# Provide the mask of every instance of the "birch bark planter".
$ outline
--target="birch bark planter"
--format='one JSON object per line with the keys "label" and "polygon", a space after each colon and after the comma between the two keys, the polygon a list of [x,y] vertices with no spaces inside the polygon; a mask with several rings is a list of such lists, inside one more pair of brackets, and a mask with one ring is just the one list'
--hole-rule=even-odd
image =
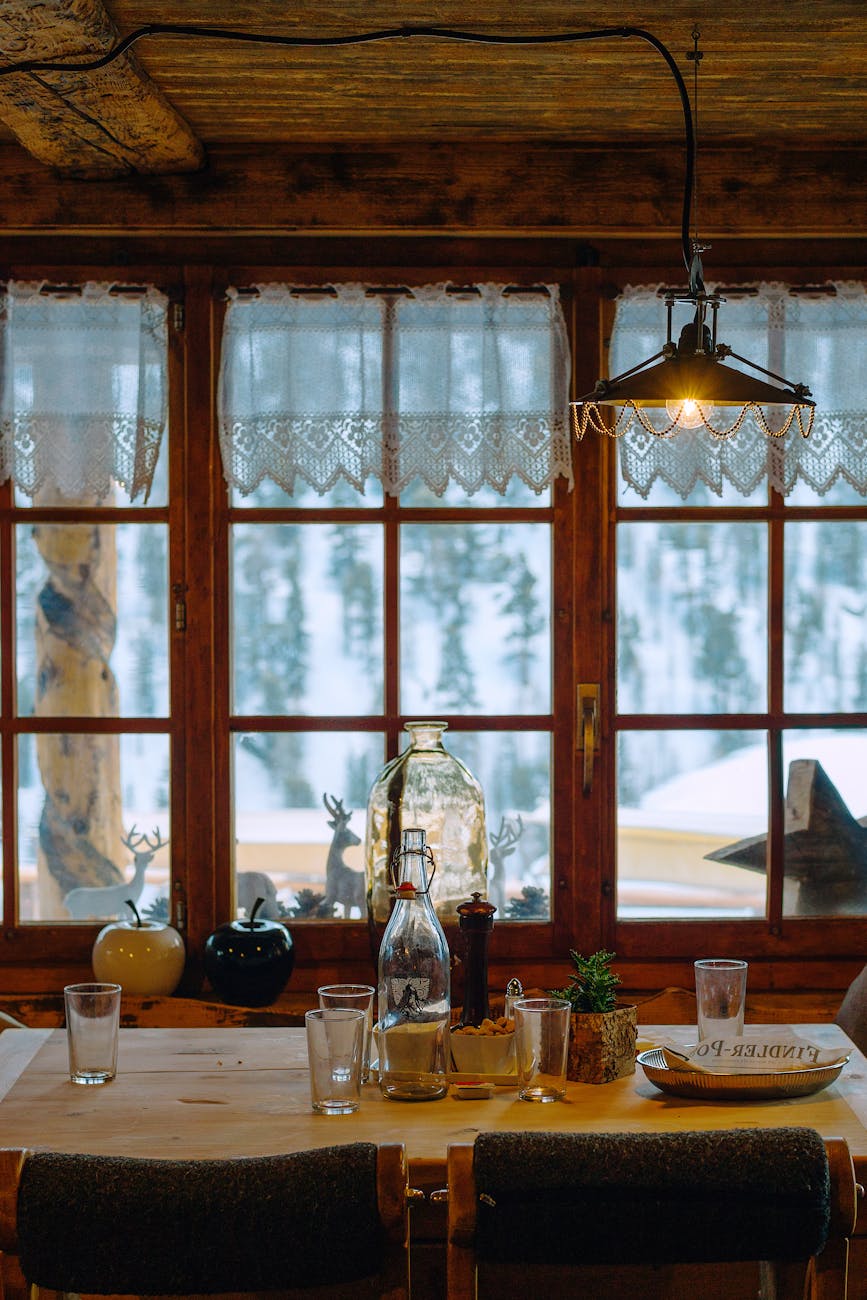
{"label": "birch bark planter", "polygon": [[572,1013],[571,1022],[567,1074],[568,1080],[594,1084],[606,1083],[635,1072],[635,1065],[637,1030],[637,1005],[626,1004],[604,1013]]}

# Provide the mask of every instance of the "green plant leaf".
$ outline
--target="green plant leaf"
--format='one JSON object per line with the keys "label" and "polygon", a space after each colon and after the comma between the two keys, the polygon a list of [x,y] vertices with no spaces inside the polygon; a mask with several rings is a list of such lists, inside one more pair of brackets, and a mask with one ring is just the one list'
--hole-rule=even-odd
{"label": "green plant leaf", "polygon": [[610,968],[616,954],[601,950],[586,957],[571,949],[570,955],[574,969],[570,974],[569,983],[562,989],[548,991],[553,996],[565,998],[571,1002],[573,1012],[605,1013],[614,1009],[617,1001],[617,988],[622,979]]}

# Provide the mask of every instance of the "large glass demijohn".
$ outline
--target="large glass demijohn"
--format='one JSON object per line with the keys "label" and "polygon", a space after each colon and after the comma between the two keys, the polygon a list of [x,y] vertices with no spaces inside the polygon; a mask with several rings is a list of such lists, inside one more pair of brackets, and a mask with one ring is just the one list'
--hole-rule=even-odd
{"label": "large glass demijohn", "polygon": [[389,870],[395,850],[400,847],[404,828],[422,828],[437,865],[429,896],[440,919],[457,920],[457,907],[476,891],[486,896],[488,855],[483,792],[479,783],[464,764],[444,747],[442,736],[448,725],[440,721],[408,722],[409,745],[383,768],[373,785],[368,799],[365,850],[367,898],[370,922],[382,926],[388,919],[391,908]]}

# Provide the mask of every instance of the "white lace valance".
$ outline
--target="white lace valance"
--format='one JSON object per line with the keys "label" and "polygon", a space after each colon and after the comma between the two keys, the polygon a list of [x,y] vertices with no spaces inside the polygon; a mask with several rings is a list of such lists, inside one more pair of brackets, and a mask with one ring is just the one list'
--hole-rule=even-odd
{"label": "white lace valance", "polygon": [[[725,482],[747,496],[766,480],[786,497],[801,483],[823,496],[839,481],[867,496],[867,292],[860,282],[829,285],[826,293],[796,294],[779,284],[758,284],[748,296],[730,297],[719,310],[719,342],[789,381],[807,383],[817,404],[811,437],[804,439],[794,426],[784,439],[770,439],[748,418],[730,441],[718,442],[701,430],[686,430],[665,441],[634,427],[619,442],[621,472],[626,483],[646,499],[657,479],[667,484],[684,500],[699,483],[721,496]],[[610,372],[617,375],[658,351],[666,336],[665,305],[656,288],[627,288],[618,301],[611,344]],[[663,426],[669,422],[664,410],[657,413]],[[685,319],[675,321],[675,334]]]}
{"label": "white lace valance", "polygon": [[323,495],[342,478],[361,492],[372,475],[395,497],[416,478],[440,497],[452,481],[473,495],[485,484],[502,493],[515,475],[538,493],[562,475],[572,482],[568,411],[569,351],[557,286],[512,294],[502,285],[485,284],[463,294],[439,285],[388,293],[356,285],[327,286],[319,293],[298,293],[281,286],[260,286],[254,296],[230,291],[224,328],[219,393],[220,440],[226,481],[245,495],[269,477],[291,495],[299,478]]}
{"label": "white lace valance", "polygon": [[154,289],[133,293],[114,292],[109,284],[86,283],[74,292],[48,292],[38,283],[11,282],[0,298],[0,481],[12,477],[18,489],[29,496],[45,491],[66,498],[107,497],[115,481],[125,487],[131,499],[150,490],[166,419],[166,298]]}

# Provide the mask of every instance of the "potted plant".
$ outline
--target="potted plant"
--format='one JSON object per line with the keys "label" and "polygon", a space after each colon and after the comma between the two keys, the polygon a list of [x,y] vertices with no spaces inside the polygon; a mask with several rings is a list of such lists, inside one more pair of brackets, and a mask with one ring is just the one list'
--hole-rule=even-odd
{"label": "potted plant", "polygon": [[570,949],[573,967],[566,988],[549,991],[551,995],[567,999],[572,1005],[568,1066],[567,1073],[570,1080],[596,1084],[608,1082],[634,1072],[637,1030],[637,1007],[633,1004],[620,1004],[616,993],[621,978],[610,968],[615,954],[600,950],[586,957]]}

